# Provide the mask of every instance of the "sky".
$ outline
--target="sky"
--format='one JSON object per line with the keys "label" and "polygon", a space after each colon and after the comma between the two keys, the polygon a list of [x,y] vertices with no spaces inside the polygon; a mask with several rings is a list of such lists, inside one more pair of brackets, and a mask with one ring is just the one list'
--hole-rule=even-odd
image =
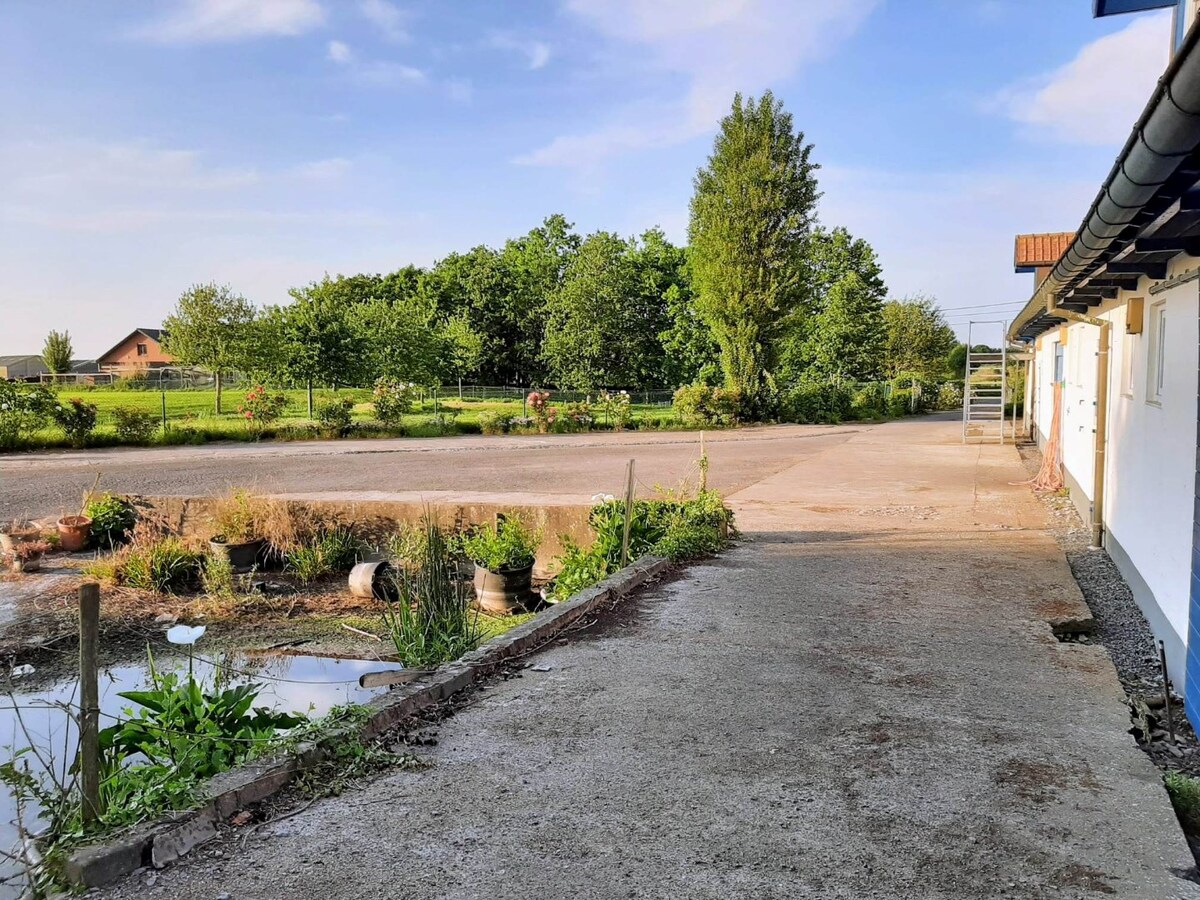
{"label": "sky", "polygon": [[675,242],[685,242],[692,179],[735,92],[775,91],[811,143],[823,194],[818,217],[826,227],[845,226],[877,248],[891,296],[933,295],[961,333],[970,318],[1009,318],[1032,293],[1032,277],[1011,272],[1015,233],[1076,229],[1168,60],[1170,13],[1157,12],[1095,20],[1088,0],[461,0],[3,0],[0,17],[0,354],[39,352],[47,330],[69,328],[79,357],[96,356],[134,328],[157,326],[183,290],[197,282],[227,283],[259,305],[287,302],[289,288],[337,273],[385,272],[524,233],[558,211],[585,233],[605,228],[629,236],[660,225]]}

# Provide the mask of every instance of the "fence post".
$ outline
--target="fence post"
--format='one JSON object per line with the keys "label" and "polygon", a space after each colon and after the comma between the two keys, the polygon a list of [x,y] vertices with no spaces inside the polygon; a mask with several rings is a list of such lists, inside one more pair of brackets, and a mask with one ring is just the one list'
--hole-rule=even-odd
{"label": "fence post", "polygon": [[629,547],[633,512],[634,492],[634,470],[635,464],[634,460],[630,458],[627,468],[627,479],[624,510],[624,517],[621,564],[622,568],[628,565],[629,559]]}
{"label": "fence post", "polygon": [[79,626],[80,691],[79,752],[83,818],[85,825],[95,825],[101,814],[98,725],[99,709],[97,654],[100,601],[100,585],[90,581],[79,586]]}
{"label": "fence post", "polygon": [[161,392],[162,427],[165,434],[168,429],[167,404],[166,389],[162,387]]}

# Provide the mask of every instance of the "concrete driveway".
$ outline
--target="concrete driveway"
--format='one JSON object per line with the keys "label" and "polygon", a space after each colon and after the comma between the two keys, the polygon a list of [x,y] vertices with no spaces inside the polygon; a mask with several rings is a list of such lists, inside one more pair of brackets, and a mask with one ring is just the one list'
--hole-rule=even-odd
{"label": "concrete driveway", "polygon": [[538,655],[539,672],[496,684],[444,725],[428,771],[395,773],[267,828],[242,851],[240,841],[154,876],[135,876],[105,897],[236,898],[856,898],[1198,898],[1200,888],[1179,876],[1193,865],[1155,768],[1133,743],[1119,683],[1103,648],[1057,642],[1046,620],[1083,611],[1080,595],[1027,487],[1014,449],[961,446],[954,422],[921,418],[859,431],[732,495],[748,541],[724,556],[647,592],[594,629]]}

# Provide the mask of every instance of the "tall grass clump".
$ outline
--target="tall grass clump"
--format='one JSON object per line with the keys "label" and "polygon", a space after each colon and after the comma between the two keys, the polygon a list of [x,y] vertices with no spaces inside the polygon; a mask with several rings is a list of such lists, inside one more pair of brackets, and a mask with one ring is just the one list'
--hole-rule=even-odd
{"label": "tall grass clump", "polygon": [[476,647],[482,636],[478,611],[472,608],[471,586],[459,578],[456,564],[445,536],[432,516],[428,512],[422,520],[422,539],[410,565],[398,567],[396,574],[396,599],[385,603],[384,618],[399,659],[407,666],[426,667],[455,659]]}
{"label": "tall grass clump", "polygon": [[152,527],[139,522],[129,543],[106,557],[100,557],[84,568],[84,573],[104,581],[135,589],[155,591],[161,593],[175,593],[192,587],[202,579],[205,558],[203,553],[191,548],[178,535],[157,533]]}

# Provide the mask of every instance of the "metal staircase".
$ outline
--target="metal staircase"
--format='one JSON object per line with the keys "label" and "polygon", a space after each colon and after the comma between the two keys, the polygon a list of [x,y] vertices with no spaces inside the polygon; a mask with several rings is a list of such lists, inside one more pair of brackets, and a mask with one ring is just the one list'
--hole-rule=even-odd
{"label": "metal staircase", "polygon": [[996,324],[971,322],[968,327],[967,348],[963,396],[963,442],[970,440],[1005,443],[1005,425],[1004,408],[1008,396],[1007,373],[1007,350],[1003,342],[999,352],[972,352],[972,327],[976,324]]}

